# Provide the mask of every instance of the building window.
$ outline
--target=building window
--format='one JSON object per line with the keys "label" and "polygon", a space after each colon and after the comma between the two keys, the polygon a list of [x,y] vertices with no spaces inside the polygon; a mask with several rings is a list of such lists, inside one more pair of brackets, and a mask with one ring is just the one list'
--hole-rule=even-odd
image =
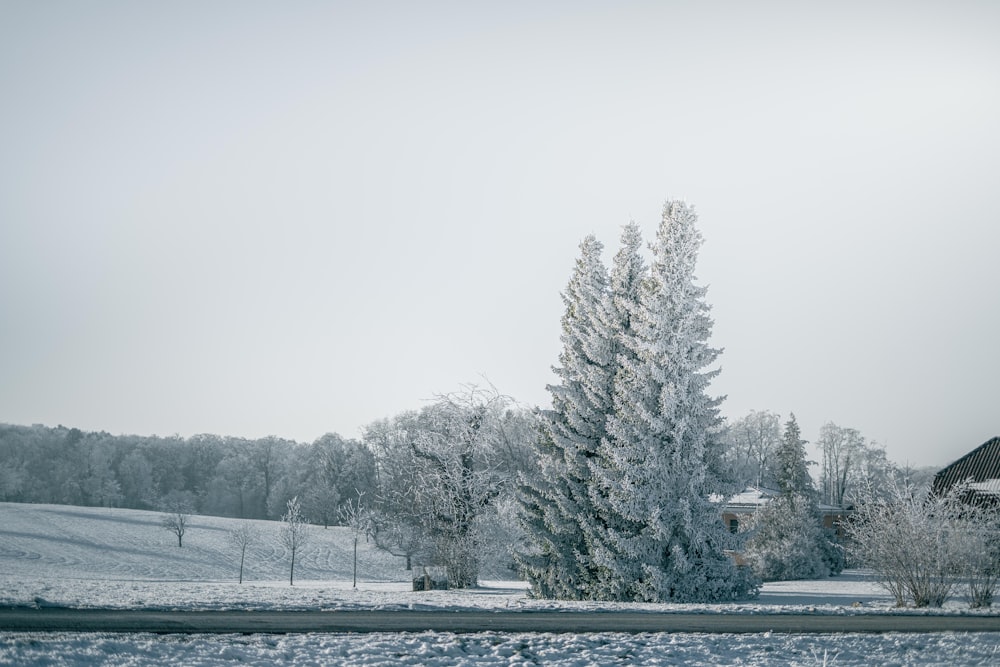
{"label": "building window", "polygon": [[729,531],[734,534],[738,532],[739,526],[739,522],[737,518],[729,518]]}

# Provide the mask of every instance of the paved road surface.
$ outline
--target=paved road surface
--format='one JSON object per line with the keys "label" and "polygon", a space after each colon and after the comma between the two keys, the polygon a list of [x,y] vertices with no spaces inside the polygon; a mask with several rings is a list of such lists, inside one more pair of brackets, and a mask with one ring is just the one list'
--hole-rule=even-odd
{"label": "paved road surface", "polygon": [[779,614],[705,614],[606,612],[382,611],[319,612],[315,611],[144,611],[46,608],[0,608],[0,631],[71,631],[102,632],[206,633],[389,632],[445,631],[456,632],[665,632],[745,633],[770,631],[784,633],[984,631],[1000,632],[1000,616],[949,616],[860,614],[846,616]]}

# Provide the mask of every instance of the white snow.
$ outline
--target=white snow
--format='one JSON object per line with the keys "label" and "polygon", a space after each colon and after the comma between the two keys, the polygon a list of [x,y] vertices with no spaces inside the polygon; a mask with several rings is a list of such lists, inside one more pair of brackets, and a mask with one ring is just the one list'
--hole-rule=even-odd
{"label": "white snow", "polygon": [[[820,581],[766,583],[759,599],[744,604],[683,605],[562,602],[530,599],[523,581],[490,581],[474,591],[413,591],[403,559],[379,551],[372,544],[360,543],[357,590],[352,588],[352,541],[348,529],[313,527],[313,538],[296,569],[296,586],[288,586],[288,558],[277,537],[277,522],[259,522],[263,539],[248,551],[244,585],[237,584],[238,554],[227,542],[227,531],[239,522],[233,519],[193,516],[182,548],[176,547],[176,537],[160,526],[161,513],[130,510],[0,503],[0,606],[60,606],[165,609],[444,609],[631,610],[746,613],[809,611],[813,613],[928,613],[893,609],[888,595],[864,572],[855,571]],[[410,634],[189,637],[148,635],[0,633],[0,665],[45,664],[205,664],[252,663],[389,665],[533,664],[576,665],[601,664],[824,664],[824,650],[829,664],[995,664],[1000,658],[1000,634],[813,635],[803,636],[660,634],[628,635],[607,633],[582,635],[417,633]],[[971,613],[962,599],[947,605],[945,613]]]}
{"label": "white snow", "polygon": [[419,633],[187,636],[180,635],[52,634],[0,634],[0,665],[216,665],[239,664],[312,666],[345,665],[376,667],[406,665],[433,667],[465,665],[580,667],[587,665],[686,665],[694,667],[714,667],[718,665],[818,666],[873,665],[995,665],[1000,658],[1000,633],[969,635],[958,633],[909,634],[773,635],[766,633],[749,635],[685,634],[630,634],[608,633],[578,635],[482,633],[464,635],[426,632]]}
{"label": "white snow", "polygon": [[[410,608],[479,609],[516,608],[540,610],[585,609],[750,613],[812,610],[821,613],[919,613],[892,609],[892,600],[866,572],[849,571],[840,576],[812,581],[766,583],[758,600],[739,603],[688,605],[551,601],[529,599],[524,581],[483,581],[479,589],[412,592],[413,571],[405,571],[403,558],[390,555],[361,540],[359,544],[357,589],[352,588],[352,537],[348,528],[312,526],[313,539],[297,561],[294,586],[288,586],[288,554],[278,538],[279,522],[257,521],[262,539],[248,549],[243,585],[237,583],[239,553],[227,542],[228,531],[240,523],[235,519],[192,515],[182,548],[177,547],[175,536],[160,526],[161,512],[51,505],[0,503],[0,605],[54,605],[76,607],[171,609],[405,609]],[[952,613],[970,613],[963,599],[954,599],[944,609]]]}
{"label": "white snow", "polygon": [[1000,495],[1000,479],[987,479],[980,482],[974,482],[969,484],[968,487],[972,490],[994,495]]}

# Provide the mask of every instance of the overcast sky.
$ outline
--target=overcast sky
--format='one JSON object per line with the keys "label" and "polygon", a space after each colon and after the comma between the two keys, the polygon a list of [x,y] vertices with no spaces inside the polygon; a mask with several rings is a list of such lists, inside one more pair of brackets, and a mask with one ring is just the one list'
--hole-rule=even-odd
{"label": "overcast sky", "polygon": [[362,426],[484,377],[526,405],[546,405],[560,346],[561,297],[583,237],[594,232],[614,254],[621,226],[633,218],[652,239],[666,198],[681,198],[696,206],[705,240],[697,272],[713,307],[722,373],[712,386],[732,419],[755,409],[797,414],[805,438],[814,441],[825,421],[853,427],[887,447],[890,459],[917,465],[944,465],[1000,432],[1000,279],[1000,4],[992,2],[448,2],[44,2],[3,0],[0,17],[0,422],[73,426],[114,433],[268,435],[311,441],[329,430],[356,437]]}

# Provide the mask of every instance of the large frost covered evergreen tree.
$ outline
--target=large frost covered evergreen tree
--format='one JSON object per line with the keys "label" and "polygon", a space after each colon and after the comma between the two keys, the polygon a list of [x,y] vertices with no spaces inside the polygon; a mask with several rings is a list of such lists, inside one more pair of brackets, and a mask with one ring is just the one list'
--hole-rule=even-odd
{"label": "large frost covered evergreen tree", "polygon": [[[625,377],[621,369],[634,363],[635,355],[628,341],[634,335],[633,324],[639,316],[641,286],[647,275],[647,269],[641,254],[642,242],[640,229],[633,221],[622,230],[620,250],[615,255],[610,278],[609,290],[605,296],[602,312],[606,330],[610,332],[612,365],[611,374],[611,394],[605,418],[610,418],[614,410],[614,386]],[[596,599],[616,599],[621,597],[621,581],[611,569],[602,564],[610,561],[613,552],[608,526],[618,521],[613,508],[607,486],[594,482],[589,487],[590,498],[597,520],[586,524],[593,529],[586,537],[594,580],[585,597]],[[601,444],[600,456],[590,459],[591,474],[594,479],[601,475],[608,438],[606,433]]]}
{"label": "large frost covered evergreen tree", "polygon": [[563,298],[566,309],[562,321],[560,366],[553,368],[561,383],[547,387],[552,395],[552,409],[542,413],[539,442],[539,474],[524,477],[518,490],[522,522],[535,551],[516,555],[536,595],[549,598],[580,599],[591,589],[595,575],[589,555],[588,538],[598,531],[599,516],[590,502],[590,461],[596,454],[605,435],[605,420],[611,408],[611,382],[613,371],[613,333],[606,327],[605,301],[609,277],[601,259],[603,245],[591,235],[581,243],[581,253]]}
{"label": "large frost covered evergreen tree", "polygon": [[722,549],[728,538],[711,495],[719,492],[719,399],[708,396],[707,386],[718,371],[710,368],[720,352],[708,345],[712,325],[704,289],[695,283],[694,269],[701,242],[694,211],[682,202],[667,202],[648,269],[640,253],[641,239],[637,225],[626,225],[609,279],[599,262],[599,242],[588,236],[566,295],[559,386],[549,387],[554,399],[540,440],[539,477],[521,485],[522,520],[534,550],[520,560],[536,594],[548,597],[651,601],[718,601],[750,596],[757,590],[751,573],[737,569]]}
{"label": "large frost covered evergreen tree", "polygon": [[708,386],[719,370],[709,368],[721,352],[708,344],[712,325],[704,287],[695,284],[695,266],[702,238],[696,227],[695,210],[680,201],[667,201],[653,248],[653,260],[648,277],[642,283],[639,300],[623,342],[629,353],[623,356],[614,385],[614,405],[607,421],[608,437],[604,440],[594,472],[600,493],[608,498],[607,548],[594,556],[597,564],[608,571],[607,586],[601,597],[626,600],[691,602],[739,599],[755,592],[755,581],[744,571],[737,569],[723,550],[727,537],[716,506],[708,497],[722,488],[713,466],[721,420],[717,410],[721,399],[708,396]]}

